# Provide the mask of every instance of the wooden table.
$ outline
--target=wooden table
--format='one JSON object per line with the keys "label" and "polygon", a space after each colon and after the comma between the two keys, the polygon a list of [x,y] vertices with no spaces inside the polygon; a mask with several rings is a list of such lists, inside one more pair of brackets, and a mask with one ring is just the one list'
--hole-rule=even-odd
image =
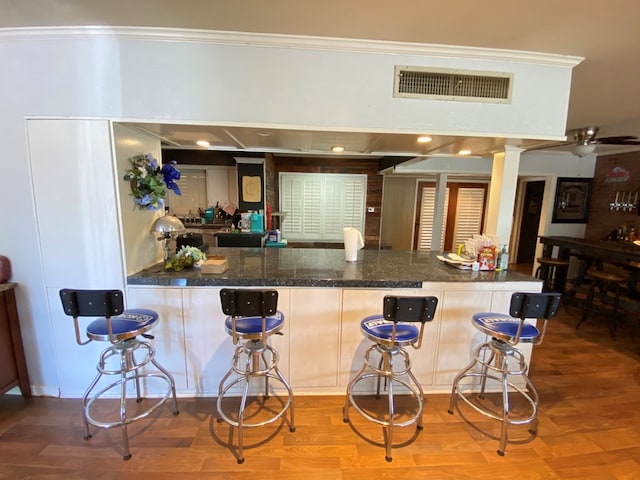
{"label": "wooden table", "polygon": [[[629,242],[596,240],[587,240],[579,238],[558,236],[540,236],[540,241],[543,245],[543,256],[553,258],[552,252],[554,247],[558,247],[558,254],[556,258],[568,260],[571,255],[582,256],[584,260],[576,278],[573,283],[572,289],[580,285],[588,269],[595,263],[609,263],[620,266],[630,271],[630,288],[632,296],[637,293],[635,286],[638,269],[640,265],[640,247]],[[567,271],[558,271],[554,283],[554,290],[565,294],[565,288]]]}
{"label": "wooden table", "polygon": [[3,393],[18,385],[24,397],[31,397],[31,391],[25,359],[19,322],[16,306],[15,293],[16,283],[5,283],[0,285],[0,393]]}

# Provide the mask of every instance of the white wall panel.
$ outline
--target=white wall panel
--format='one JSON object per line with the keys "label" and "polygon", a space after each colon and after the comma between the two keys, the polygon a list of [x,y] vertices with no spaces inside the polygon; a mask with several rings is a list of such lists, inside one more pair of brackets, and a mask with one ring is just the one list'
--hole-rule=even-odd
{"label": "white wall panel", "polygon": [[30,157],[37,226],[46,286],[57,288],[124,288],[123,255],[120,246],[120,226],[114,183],[114,166],[111,154],[111,142],[109,122],[86,120],[30,120],[28,124]]}

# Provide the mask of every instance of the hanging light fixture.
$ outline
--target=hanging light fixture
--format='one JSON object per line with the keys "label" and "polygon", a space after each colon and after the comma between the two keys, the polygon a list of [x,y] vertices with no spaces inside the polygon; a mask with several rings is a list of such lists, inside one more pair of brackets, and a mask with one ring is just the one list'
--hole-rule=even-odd
{"label": "hanging light fixture", "polygon": [[575,145],[572,150],[573,153],[578,156],[581,157],[585,156],[594,152],[596,147],[596,143],[582,143]]}
{"label": "hanging light fixture", "polygon": [[585,128],[576,130],[573,135],[576,142],[576,145],[572,148],[572,152],[579,157],[585,156],[594,152],[596,147],[596,142],[595,138],[599,130],[599,127],[587,127]]}

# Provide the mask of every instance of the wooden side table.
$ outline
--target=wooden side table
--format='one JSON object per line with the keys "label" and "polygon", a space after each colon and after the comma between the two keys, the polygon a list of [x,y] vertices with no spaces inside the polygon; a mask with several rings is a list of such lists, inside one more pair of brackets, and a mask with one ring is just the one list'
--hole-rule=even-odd
{"label": "wooden side table", "polygon": [[0,394],[4,393],[14,387],[19,386],[24,397],[31,397],[31,391],[25,359],[16,305],[15,294],[16,283],[5,283],[0,285],[0,366]]}

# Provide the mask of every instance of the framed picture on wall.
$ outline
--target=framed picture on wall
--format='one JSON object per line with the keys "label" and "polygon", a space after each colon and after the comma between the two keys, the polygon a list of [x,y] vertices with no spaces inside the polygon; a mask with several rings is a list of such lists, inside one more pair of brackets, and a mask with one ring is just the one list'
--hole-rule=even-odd
{"label": "framed picture on wall", "polygon": [[576,178],[560,177],[557,181],[554,206],[553,210],[552,223],[587,223],[589,206],[591,193],[592,178]]}

